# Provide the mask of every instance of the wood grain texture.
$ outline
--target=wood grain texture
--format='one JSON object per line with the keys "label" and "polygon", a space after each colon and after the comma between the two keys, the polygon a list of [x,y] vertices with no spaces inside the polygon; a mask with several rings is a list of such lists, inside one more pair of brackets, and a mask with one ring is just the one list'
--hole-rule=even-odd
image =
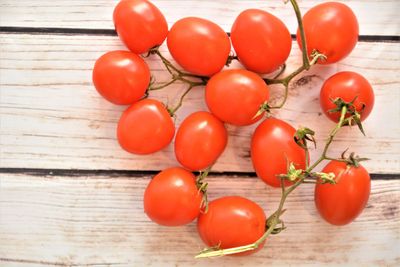
{"label": "wood grain texture", "polygon": [[[14,264],[24,266],[213,266],[277,266],[297,265],[388,266],[395,266],[400,264],[399,248],[400,244],[400,181],[372,181],[372,193],[367,207],[361,216],[352,224],[342,227],[332,226],[322,221],[316,212],[313,202],[313,188],[310,184],[302,186],[289,197],[284,218],[288,228],[278,236],[271,237],[262,251],[250,257],[230,257],[208,260],[194,260],[193,255],[204,247],[197,234],[194,223],[184,227],[162,227],[150,222],[142,210],[142,195],[150,177],[106,177],[100,176],[62,177],[58,176],[36,177],[14,174],[2,174],[0,201],[0,265],[7,266]],[[208,177],[210,198],[214,199],[224,195],[241,195],[249,198],[260,204],[268,215],[275,209],[280,197],[280,190],[272,189],[256,178],[236,177],[212,177]]]}
{"label": "wood grain texture", "polygon": [[[112,12],[118,0],[92,0],[88,1],[80,0],[69,1],[63,0],[52,1],[48,0],[37,0],[33,1],[23,0],[16,1],[4,0],[0,2],[0,20],[1,26],[48,27],[81,28],[100,29],[98,28],[113,29]],[[248,8],[260,8],[270,12],[284,21],[293,34],[297,28],[297,22],[290,4],[284,5],[282,0],[266,1],[251,0],[247,1],[237,0],[220,0],[216,1],[206,0],[198,1],[192,0],[188,1],[178,0],[152,0],[166,16],[169,26],[182,17],[193,16],[202,17],[214,21],[227,31],[229,31],[234,20],[241,11]],[[359,21],[361,35],[400,35],[400,19],[397,14],[400,9],[400,2],[396,0],[377,1],[373,0],[349,0],[343,1],[353,9]],[[298,1],[303,13],[313,6],[324,1],[302,0]]]}
{"label": "wood grain texture", "polygon": [[[29,168],[158,170],[176,164],[172,144],[161,152],[147,156],[138,156],[127,153],[120,148],[115,137],[115,128],[120,115],[125,108],[108,103],[97,94],[91,82],[91,70],[95,60],[106,51],[123,48],[117,37],[108,36],[63,36],[2,34],[0,42],[2,53],[0,53],[1,88],[0,119],[1,147],[0,154],[2,167]],[[316,158],[329,131],[335,125],[323,116],[318,103],[319,89],[323,81],[331,75],[342,70],[351,70],[359,72],[369,80],[375,89],[376,99],[374,110],[364,124],[367,136],[363,137],[356,128],[343,129],[331,151],[331,156],[337,156],[348,147],[362,156],[372,159],[364,164],[371,173],[400,173],[400,155],[400,108],[398,104],[400,80],[398,73],[400,66],[400,46],[396,43],[366,43],[360,42],[348,59],[331,66],[316,66],[302,77],[294,81],[291,86],[289,99],[284,109],[275,113],[277,117],[284,119],[296,127],[307,126],[317,131],[317,139],[321,145],[317,149],[312,151],[312,157]],[[256,125],[248,127],[238,127],[228,126],[230,136],[227,148],[215,166],[214,171],[232,171],[247,172],[252,171],[249,149],[251,135]],[[178,111],[177,126],[189,114],[194,111],[207,109],[203,96],[204,88],[195,88],[185,100],[184,106]],[[176,102],[184,87],[181,83],[155,93],[151,95],[172,105]],[[157,81],[165,81],[170,77],[156,57],[146,59]],[[301,62],[299,49],[294,45],[286,73],[293,71]],[[283,89],[278,86],[271,86],[273,99],[279,99]],[[170,58],[164,46],[163,53]]]}

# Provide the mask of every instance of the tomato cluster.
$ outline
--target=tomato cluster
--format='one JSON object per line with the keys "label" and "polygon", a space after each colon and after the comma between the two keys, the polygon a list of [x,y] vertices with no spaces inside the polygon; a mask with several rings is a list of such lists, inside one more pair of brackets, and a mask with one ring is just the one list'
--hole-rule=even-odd
{"label": "tomato cluster", "polygon": [[[258,245],[241,254],[253,253],[263,246],[265,239],[258,243],[271,225],[271,219],[279,218],[280,214],[273,214],[268,219],[260,206],[251,200],[237,196],[226,196],[207,203],[205,175],[223,152],[228,142],[228,133],[224,124],[239,126],[250,125],[262,120],[265,114],[270,112],[268,79],[263,78],[262,74],[270,74],[283,66],[291,51],[292,39],[289,30],[279,18],[263,10],[249,9],[239,14],[233,23],[230,38],[221,27],[209,20],[193,17],[183,18],[174,23],[169,30],[165,17],[156,6],[146,0],[121,0],[114,9],[113,19],[118,36],[130,51],[114,51],[106,53],[96,61],[93,71],[93,82],[98,92],[107,100],[117,105],[130,105],[122,114],[118,122],[117,137],[122,148],[133,154],[148,154],[156,152],[168,146],[175,137],[174,149],[177,161],[183,166],[164,169],[152,179],[145,191],[144,198],[144,209],[149,218],[159,224],[169,226],[185,225],[198,218],[197,222],[199,235],[208,246],[226,249],[257,243]],[[312,172],[314,165],[310,166],[306,143],[310,137],[300,134],[289,123],[268,115],[255,130],[251,143],[251,159],[257,176],[270,186],[283,188],[297,185],[304,180],[316,176],[315,201],[317,209],[323,218],[330,223],[340,225],[351,222],[360,214],[367,202],[370,190],[370,180],[368,172],[359,164],[356,158],[331,160],[321,173]],[[314,60],[314,64],[332,64],[346,57],[356,45],[358,37],[358,22],[352,10],[344,4],[329,2],[312,7],[300,20],[297,41],[307,59],[313,59],[317,53],[324,56]],[[374,102],[373,90],[368,81],[359,74],[347,71],[338,73],[326,80],[321,89],[320,100],[322,111],[340,127],[346,124],[361,123],[371,112]],[[205,100],[210,112],[198,111],[186,117],[176,132],[173,116],[176,109],[172,109],[155,99],[148,98],[148,92],[152,85],[148,66],[140,54],[158,54],[173,77],[171,83],[180,80],[189,84],[189,90],[194,86],[205,84]],[[157,49],[165,40],[170,54],[184,71],[172,66]],[[245,68],[223,69],[233,59],[238,60]],[[324,177],[335,177],[336,184],[322,183]],[[292,77],[272,82],[287,85]],[[192,171],[201,171],[197,178]],[[328,159],[324,153],[320,161]],[[195,84],[191,79],[201,80]],[[232,47],[235,53],[232,57]]]}

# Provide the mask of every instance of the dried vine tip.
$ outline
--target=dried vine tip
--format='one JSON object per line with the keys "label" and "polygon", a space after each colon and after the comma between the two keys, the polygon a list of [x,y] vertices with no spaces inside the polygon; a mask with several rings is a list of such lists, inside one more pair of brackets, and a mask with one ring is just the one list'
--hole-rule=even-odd
{"label": "dried vine tip", "polygon": [[300,169],[296,169],[294,164],[292,161],[289,165],[288,169],[287,174],[282,174],[278,176],[281,178],[283,178],[293,182],[300,178],[301,178],[302,174],[303,174],[304,170]]}
{"label": "dried vine tip", "polygon": [[335,175],[333,172],[328,173],[320,172],[316,172],[312,174],[313,176],[317,177],[322,184],[328,183],[331,184],[336,184]]}
{"label": "dried vine tip", "polygon": [[300,127],[295,133],[294,137],[294,141],[301,147],[305,149],[307,149],[307,140],[312,142],[313,143],[315,148],[316,148],[316,141],[314,137],[315,133],[314,131],[309,128],[305,127]]}

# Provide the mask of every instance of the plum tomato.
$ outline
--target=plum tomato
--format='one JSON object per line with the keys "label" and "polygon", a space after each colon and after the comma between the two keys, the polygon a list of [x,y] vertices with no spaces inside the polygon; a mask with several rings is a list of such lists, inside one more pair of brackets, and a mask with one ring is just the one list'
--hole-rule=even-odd
{"label": "plum tomato", "polygon": [[359,216],[365,207],[368,201],[370,193],[370,178],[369,174],[363,166],[359,165],[357,167],[353,166],[349,166],[344,162],[330,161],[322,171],[326,173],[334,173],[335,175],[336,184],[316,184],[315,191],[315,203],[318,211],[324,220],[334,225],[344,225],[350,223],[358,216]]}
{"label": "plum tomato", "polygon": [[174,167],[163,170],[159,173],[151,180],[146,189],[144,195],[144,208],[145,212],[151,220],[161,225],[170,226],[178,226],[188,224],[198,217],[200,212],[203,194],[197,187],[196,182],[196,178],[191,172],[179,167]]}
{"label": "plum tomato", "polygon": [[192,17],[188,17],[180,20],[175,23],[170,30],[167,37],[167,42],[168,48],[172,56],[181,67],[187,71],[197,75],[210,76],[218,72],[223,68],[227,61],[231,48],[230,40],[226,32],[216,24],[210,21],[200,18]]}
{"label": "plum tomato", "polygon": [[145,0],[121,0],[114,9],[113,18],[115,28],[121,40],[128,48],[130,50],[135,53],[140,54],[147,52],[153,47],[161,45],[164,41],[168,33],[168,26],[165,18],[158,8],[149,1]]}
{"label": "plum tomato", "polygon": [[188,116],[181,124],[177,132],[175,140],[175,156],[181,165],[190,170],[202,170],[212,165],[222,153],[226,147],[228,135],[224,125],[221,121],[209,112],[199,111]]}
{"label": "plum tomato", "polygon": [[175,131],[174,123],[169,113],[164,105],[159,101],[152,99],[144,99],[135,103],[124,111],[118,123],[117,132],[118,141],[122,148],[131,153],[138,154],[149,154],[160,150],[167,146],[173,139]]}
{"label": "plum tomato", "polygon": [[[197,226],[200,237],[204,241],[207,246],[211,247],[218,246],[223,249],[247,245],[249,245],[253,243],[263,236],[266,226],[266,216],[262,208],[254,202],[245,198],[237,196],[227,196],[225,197],[219,198],[210,202],[208,208],[208,212],[199,215]],[[237,254],[238,255],[245,255],[254,253],[264,246],[263,242],[257,249]]]}
{"label": "plum tomato", "polygon": [[260,76],[253,72],[241,69],[232,69],[230,70],[225,70],[213,76],[208,82],[205,91],[205,96],[207,105],[211,112],[222,121],[239,126],[250,125],[262,118],[262,114],[256,117],[255,116],[262,106],[269,98],[269,88]]}
{"label": "plum tomato", "polygon": [[[365,120],[368,117],[372,110],[374,105],[374,93],[371,85],[364,77],[357,73],[348,71],[344,71],[335,74],[325,81],[320,92],[320,104],[323,111],[329,119],[335,122],[338,122],[340,118],[340,112],[329,112],[337,107],[333,102],[336,98],[341,98],[344,102],[348,103],[354,100],[353,105],[355,109],[361,116],[361,121]],[[345,116],[350,116],[350,113]]]}
{"label": "plum tomato", "polygon": [[[252,137],[251,146],[251,157],[254,168],[259,178],[269,185],[274,187],[278,187],[281,185],[281,181],[277,175],[286,174],[289,163],[293,163],[296,169],[305,169],[305,165],[306,161],[305,152],[294,140],[294,136],[296,131],[291,125],[281,120],[271,117],[262,122],[256,129]],[[284,185],[290,185],[291,183],[286,180]]]}
{"label": "plum tomato", "polygon": [[232,44],[241,63],[249,70],[259,73],[270,73],[274,71],[284,64],[290,54],[292,43],[290,32],[282,21],[273,15],[265,11],[257,9],[248,9],[239,14],[234,23],[231,30],[231,36]]}
{"label": "plum tomato", "polygon": [[[318,63],[323,64],[329,64],[337,62],[348,56],[356,45],[358,40],[359,28],[357,18],[351,9],[346,4],[335,2],[327,2],[315,6],[306,12],[303,18],[303,25],[305,34],[308,53],[311,54],[315,50],[323,54],[328,58],[324,61],[319,59]],[[300,47],[302,47],[300,33],[298,29],[297,34],[297,41]]]}
{"label": "plum tomato", "polygon": [[150,71],[144,60],[136,54],[126,51],[111,51],[101,56],[96,62],[93,69],[92,78],[95,87],[100,94],[106,99],[114,104],[123,105],[132,104],[142,98],[148,88],[150,81]]}

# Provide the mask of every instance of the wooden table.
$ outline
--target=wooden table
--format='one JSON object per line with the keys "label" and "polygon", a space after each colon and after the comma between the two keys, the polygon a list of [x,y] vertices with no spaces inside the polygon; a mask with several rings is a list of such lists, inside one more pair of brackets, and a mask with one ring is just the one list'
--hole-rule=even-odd
{"label": "wooden table", "polygon": [[[370,160],[364,164],[372,174],[372,193],[367,208],[355,222],[343,227],[334,227],[321,220],[314,207],[312,186],[304,185],[289,198],[284,218],[288,228],[278,236],[271,237],[262,251],[250,257],[228,257],[194,261],[193,256],[204,247],[196,232],[195,223],[183,227],[167,228],[152,224],[143,212],[142,195],[149,180],[158,170],[177,164],[171,146],[159,153],[148,156],[135,156],[122,151],[116,142],[115,129],[118,118],[125,108],[108,103],[97,94],[92,85],[91,72],[95,60],[106,51],[124,48],[114,32],[111,16],[116,0],[34,0],[1,0],[0,5],[0,49],[1,117],[0,266],[208,266],[335,265],[400,266],[400,100],[400,15],[400,3],[396,0],[346,0],[358,17],[360,25],[360,42],[348,58],[332,66],[317,66],[292,83],[288,102],[284,109],[274,114],[295,126],[306,125],[317,131],[317,140],[321,144],[333,124],[322,115],[318,103],[319,88],[326,78],[340,70],[355,70],[369,79],[376,91],[375,109],[364,125],[367,134],[364,138],[356,128],[346,128],[339,134],[330,154],[337,155],[347,147]],[[269,214],[277,207],[281,191],[272,189],[255,177],[249,156],[249,140],[255,126],[240,128],[228,126],[230,135],[228,147],[209,176],[210,199],[225,195],[242,195],[259,203]],[[296,21],[291,7],[279,1],[215,1],[181,1],[153,0],[166,16],[170,25],[183,16],[199,16],[213,20],[227,31],[240,10],[252,7],[268,10],[283,19],[293,34],[296,28]],[[177,126],[190,112],[206,109],[202,88],[197,88],[190,93],[178,115]],[[179,84],[153,95],[159,100],[175,102],[184,88]],[[159,60],[151,58],[147,60],[158,81],[168,80],[168,75]],[[288,63],[287,74],[299,65],[301,56],[295,42]],[[319,1],[299,1],[303,12]],[[279,97],[281,88],[272,87],[274,98]],[[314,159],[321,151],[321,145],[311,154]]]}

